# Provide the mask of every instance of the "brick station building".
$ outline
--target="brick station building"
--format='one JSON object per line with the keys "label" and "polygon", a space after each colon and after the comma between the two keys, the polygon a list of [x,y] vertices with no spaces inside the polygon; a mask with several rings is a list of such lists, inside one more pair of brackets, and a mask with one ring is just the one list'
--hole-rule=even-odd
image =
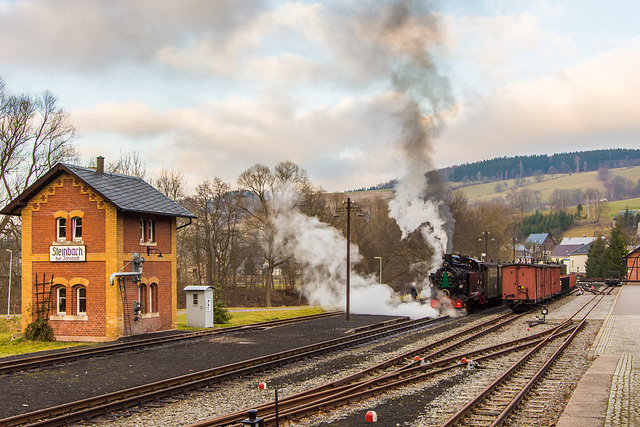
{"label": "brick station building", "polygon": [[[176,328],[177,307],[176,272],[176,246],[177,218],[193,219],[193,215],[140,178],[104,172],[104,158],[98,156],[96,169],[58,163],[0,212],[7,215],[20,215],[22,226],[22,329],[37,318],[47,319],[57,340],[106,341],[125,336]],[[134,315],[134,302],[141,303],[139,315]]]}

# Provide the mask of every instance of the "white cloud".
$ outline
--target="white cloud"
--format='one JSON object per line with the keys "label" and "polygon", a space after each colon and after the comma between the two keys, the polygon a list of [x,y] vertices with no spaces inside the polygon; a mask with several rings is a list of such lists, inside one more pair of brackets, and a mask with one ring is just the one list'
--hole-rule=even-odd
{"label": "white cloud", "polygon": [[[559,70],[555,74],[532,79],[513,81],[489,95],[463,105],[458,117],[451,121],[448,131],[439,145],[440,152],[438,157],[448,164],[470,161],[499,156],[532,153],[552,153],[601,147],[636,146],[640,131],[640,99],[634,95],[640,92],[640,39],[635,39],[615,50],[599,53],[578,65]],[[461,157],[463,147],[473,144],[483,148],[479,152]]]}
{"label": "white cloud", "polygon": [[255,101],[244,98],[232,98],[194,108],[172,109],[160,113],[138,102],[101,104],[90,110],[73,111],[72,116],[80,132],[89,143],[117,137],[134,141],[138,151],[144,153],[150,168],[171,160],[174,166],[185,171],[193,186],[206,177],[216,176],[233,183],[241,171],[256,163],[272,165],[285,159],[291,160],[303,167],[332,190],[361,187],[393,178],[399,174],[399,165],[392,160],[398,157],[392,142],[399,132],[386,122],[376,122],[374,115],[387,102],[382,96],[370,99],[344,99],[335,105],[324,105],[300,112],[285,99],[262,99]]}
{"label": "white cloud", "polygon": [[208,39],[222,42],[233,36],[237,28],[252,18],[263,9],[262,2],[249,0],[241,2],[230,0],[209,1],[205,0],[183,0],[179,2],[164,0],[114,0],[107,2],[96,0],[62,0],[54,2],[43,0],[17,0],[4,8],[0,14],[0,58],[6,61],[36,65],[62,66],[74,69],[97,69],[130,61],[147,62],[153,59],[159,51],[168,46],[183,46],[191,44],[194,39]]}

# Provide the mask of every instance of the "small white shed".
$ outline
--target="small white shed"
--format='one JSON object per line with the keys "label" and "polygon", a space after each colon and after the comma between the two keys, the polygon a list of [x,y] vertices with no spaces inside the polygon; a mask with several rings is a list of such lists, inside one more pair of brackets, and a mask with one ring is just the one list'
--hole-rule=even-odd
{"label": "small white shed", "polygon": [[214,286],[188,286],[183,289],[186,293],[187,327],[195,327],[206,328],[214,326],[214,309],[213,305],[214,301]]}

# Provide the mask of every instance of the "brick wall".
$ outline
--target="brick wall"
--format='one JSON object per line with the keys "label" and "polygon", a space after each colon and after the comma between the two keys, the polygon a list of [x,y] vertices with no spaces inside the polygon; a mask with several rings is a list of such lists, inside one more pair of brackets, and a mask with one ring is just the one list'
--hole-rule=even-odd
{"label": "brick wall", "polygon": [[[32,286],[36,273],[39,279],[46,274],[47,280],[54,276],[54,286],[65,286],[67,294],[67,316],[56,316],[55,295],[52,295],[49,323],[58,339],[80,339],[99,340],[116,338],[125,334],[124,315],[128,316],[131,330],[134,334],[175,328],[175,293],[173,282],[175,275],[175,219],[169,217],[122,213],[73,177],[63,174],[34,196],[22,211],[23,227],[23,273],[23,329],[33,318],[32,303],[35,291]],[[145,314],[139,322],[133,322],[133,301],[138,300],[138,284],[132,282],[130,277],[122,279],[127,293],[125,305],[117,283],[113,286],[108,283],[111,273],[131,270],[129,263],[134,252],[140,253],[147,260],[143,265],[143,284],[157,286],[157,312]],[[82,216],[82,244],[86,246],[86,262],[49,262],[49,249],[51,245],[73,246],[71,227],[71,216]],[[140,242],[140,218],[155,221],[155,243],[149,246],[161,251],[164,259],[159,259],[157,253],[147,256],[145,245]],[[56,242],[56,217],[67,215],[67,242]],[[86,287],[86,316],[77,316],[76,293],[78,286]]]}

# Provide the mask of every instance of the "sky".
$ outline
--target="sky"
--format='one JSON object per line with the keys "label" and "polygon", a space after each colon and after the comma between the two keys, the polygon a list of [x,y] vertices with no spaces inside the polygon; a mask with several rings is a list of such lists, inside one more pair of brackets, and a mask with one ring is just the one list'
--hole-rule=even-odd
{"label": "sky", "polygon": [[[607,148],[638,148],[640,127],[640,37],[637,23],[640,2],[629,0],[557,0],[359,1],[159,0],[0,0],[0,76],[12,93],[40,93],[47,90],[55,94],[80,134],[75,142],[84,163],[102,154],[108,163],[124,152],[138,152],[146,165],[147,175],[154,178],[163,167],[183,172],[189,191],[205,180],[217,177],[233,185],[240,173],[258,162],[269,167],[288,159],[306,170],[312,183],[330,192],[373,186],[401,176],[407,167],[407,156],[425,156],[421,167],[439,168],[503,156],[545,154]],[[411,121],[428,128],[428,143],[417,151],[405,150]],[[416,108],[421,119],[409,119],[403,113],[409,104]]]}

